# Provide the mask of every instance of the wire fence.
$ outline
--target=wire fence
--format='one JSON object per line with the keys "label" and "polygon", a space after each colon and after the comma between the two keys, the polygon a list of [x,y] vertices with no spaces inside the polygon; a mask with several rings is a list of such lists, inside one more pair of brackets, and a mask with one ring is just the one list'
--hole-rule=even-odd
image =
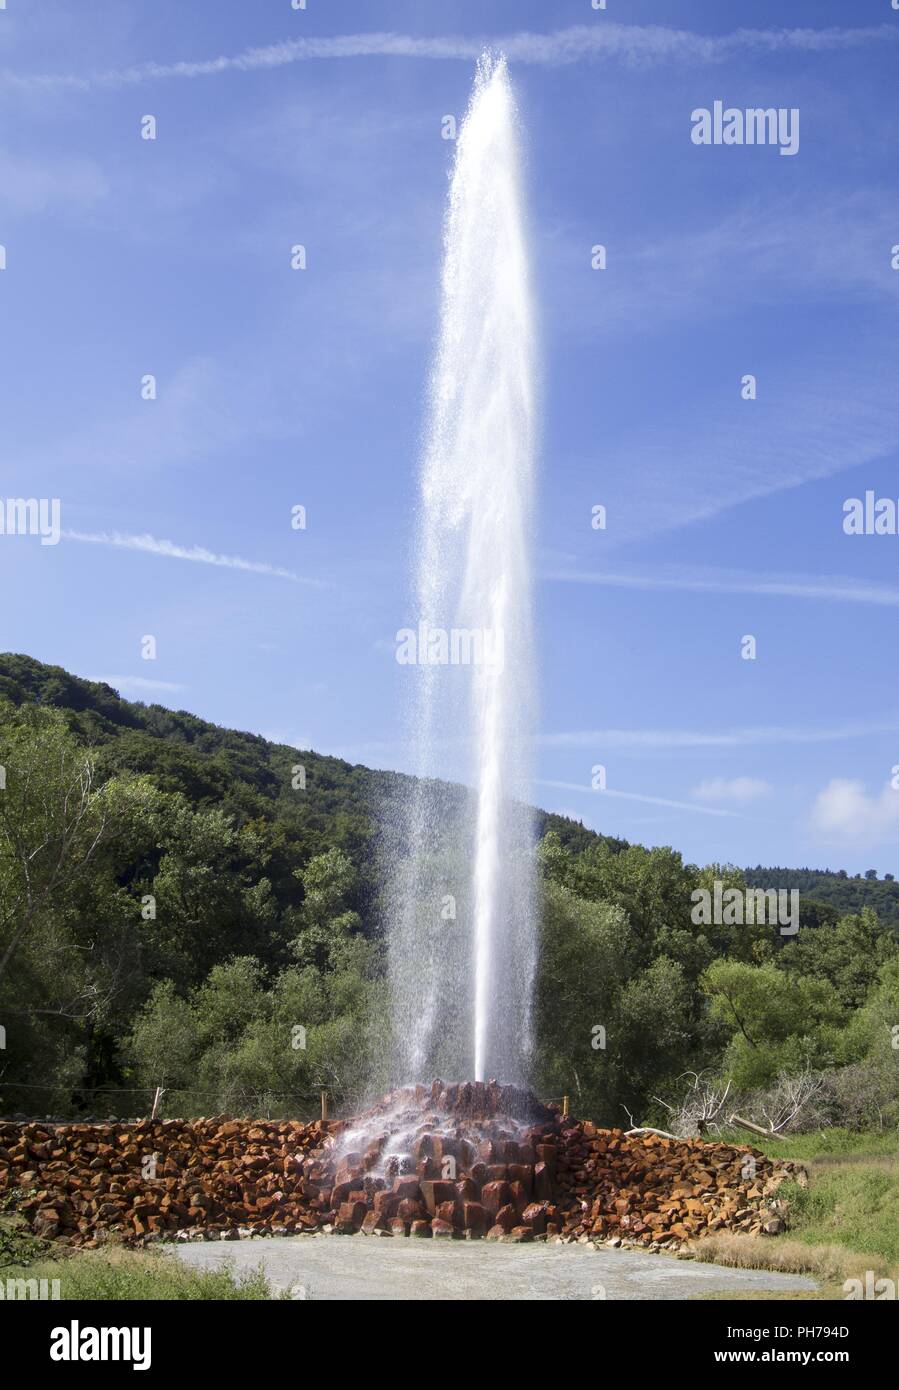
{"label": "wire fence", "polygon": [[[276,1091],[226,1085],[215,1090],[190,1087],[87,1087],[62,1084],[49,1085],[0,1081],[0,1118],[20,1120],[25,1113],[10,1106],[6,1092],[42,1093],[58,1097],[57,1106],[51,1106],[60,1120],[76,1121],[100,1118],[96,1101],[116,1097],[144,1097],[143,1102],[125,1107],[125,1113],[106,1112],[102,1119],[145,1118],[198,1118],[203,1114],[202,1103],[211,1100],[210,1115],[233,1115],[269,1119],[299,1119],[307,1122],[365,1104],[362,1096],[337,1094],[323,1084],[312,1091]],[[569,1112],[569,1096],[541,1099],[543,1105],[556,1107],[566,1116]],[[49,1120],[50,1115],[28,1114],[29,1121]],[[113,1106],[116,1111],[123,1111],[123,1106]]]}
{"label": "wire fence", "polygon": [[[314,1092],[265,1090],[225,1086],[214,1091],[191,1087],[93,1087],[7,1082],[0,1080],[0,1115],[11,1119],[10,1110],[18,1117],[22,1113],[9,1103],[15,1100],[15,1092],[30,1096],[36,1093],[58,1097],[57,1104],[49,1106],[62,1118],[74,1120],[92,1118],[106,1103],[112,1107],[102,1118],[149,1118],[155,1110],[157,1118],[197,1118],[201,1113],[202,1103],[212,1101],[209,1114],[236,1114],[270,1119],[281,1118],[318,1119],[331,1098],[326,1088],[317,1088]],[[122,1105],[115,1102],[116,1097],[144,1098]],[[47,1114],[28,1116],[34,1119],[48,1119]],[[275,1116],[274,1110],[286,1112]]]}

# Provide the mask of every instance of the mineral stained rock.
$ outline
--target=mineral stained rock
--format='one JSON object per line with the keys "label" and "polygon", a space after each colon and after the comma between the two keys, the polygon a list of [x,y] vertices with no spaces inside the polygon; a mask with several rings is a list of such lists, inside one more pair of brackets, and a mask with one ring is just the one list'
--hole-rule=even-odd
{"label": "mineral stained rock", "polygon": [[727,1229],[757,1234],[783,1228],[775,1191],[797,1168],[742,1146],[605,1130],[541,1104],[524,1089],[491,1083],[435,1083],[390,1093],[353,1120],[310,1123],[221,1118],[97,1124],[0,1123],[0,1198],[8,1198],[37,1236],[74,1246],[94,1247],[112,1239],[134,1246],[163,1238],[216,1239],[319,1231],[465,1239],[604,1241],[656,1248],[677,1248],[709,1232]]}

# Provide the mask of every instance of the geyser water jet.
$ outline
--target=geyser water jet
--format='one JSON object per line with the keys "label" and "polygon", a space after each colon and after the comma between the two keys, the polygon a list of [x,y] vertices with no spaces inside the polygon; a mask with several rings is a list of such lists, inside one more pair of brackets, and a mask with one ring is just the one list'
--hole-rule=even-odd
{"label": "geyser water jet", "polygon": [[[411,667],[410,719],[419,778],[455,777],[472,790],[454,806],[432,781],[422,779],[400,819],[394,851],[389,938],[396,1080],[412,1081],[436,1074],[524,1081],[530,1044],[530,1006],[536,954],[533,878],[533,830],[529,813],[534,707],[531,535],[536,448],[535,337],[521,182],[520,136],[515,103],[504,59],[485,56],[479,64],[469,109],[459,133],[446,217],[440,329],[431,379],[416,542],[417,611],[407,630],[431,634]],[[466,643],[448,641],[449,634],[467,634]]]}

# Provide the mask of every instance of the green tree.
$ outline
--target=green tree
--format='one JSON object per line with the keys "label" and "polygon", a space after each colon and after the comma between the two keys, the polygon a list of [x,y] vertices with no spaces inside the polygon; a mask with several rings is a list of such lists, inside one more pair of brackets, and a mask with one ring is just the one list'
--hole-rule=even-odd
{"label": "green tree", "polygon": [[342,850],[334,848],[325,853],[314,857],[304,869],[295,871],[305,890],[304,901],[299,915],[300,931],[291,944],[292,953],[301,965],[311,965],[320,970],[336,970],[352,955],[354,939],[361,930],[362,924],[359,914],[347,905],[357,885],[357,875],[351,860]]}
{"label": "green tree", "polygon": [[846,1016],[834,987],[828,980],[783,972],[771,961],[759,966],[719,958],[706,971],[701,983],[711,1001],[712,1013],[732,1033],[722,1066],[741,1090],[769,1086],[781,1071],[798,1072],[809,1066],[817,1068],[831,1064],[835,1058],[840,1026]]}
{"label": "green tree", "polygon": [[536,1070],[541,1093],[552,1095],[573,1094],[586,1114],[598,1103],[608,1104],[608,1092],[617,1090],[620,1062],[615,1033],[616,999],[631,972],[634,942],[625,913],[616,906],[586,901],[552,880],[544,884],[540,967],[535,992]]}
{"label": "green tree", "polygon": [[199,982],[216,963],[238,953],[270,958],[273,938],[277,930],[278,915],[269,880],[259,873],[260,863],[253,856],[259,840],[252,832],[244,834],[235,828],[231,818],[218,808],[195,810],[181,795],[170,796],[166,820],[160,836],[162,852],[151,890],[156,902],[156,941],[169,969],[184,981]]}
{"label": "green tree", "polygon": [[899,956],[893,955],[880,968],[862,1007],[851,1016],[840,1042],[841,1060],[848,1062],[870,1059],[888,1067],[895,1073],[899,1073]]}
{"label": "green tree", "polygon": [[98,786],[94,758],[76,745],[59,714],[28,708],[15,712],[6,707],[2,725],[3,787],[0,791],[0,981],[8,971],[15,956],[49,911],[58,912],[62,903],[71,900],[93,870],[104,849],[126,838],[135,821],[152,812],[153,790],[141,779],[116,779]]}
{"label": "green tree", "polygon": [[819,978],[829,981],[845,1009],[858,1009],[864,1001],[882,966],[899,955],[899,936],[893,928],[881,922],[871,909],[863,909],[861,913],[843,916],[836,925],[800,929],[798,935],[788,942],[778,954],[777,963],[784,970],[792,974]]}
{"label": "green tree", "polygon": [[126,1043],[126,1049],[137,1083],[149,1088],[158,1086],[189,1088],[193,1082],[196,1064],[201,1051],[202,1043],[196,1012],[185,999],[179,996],[172,981],[167,980],[157,983],[137,1017]]}

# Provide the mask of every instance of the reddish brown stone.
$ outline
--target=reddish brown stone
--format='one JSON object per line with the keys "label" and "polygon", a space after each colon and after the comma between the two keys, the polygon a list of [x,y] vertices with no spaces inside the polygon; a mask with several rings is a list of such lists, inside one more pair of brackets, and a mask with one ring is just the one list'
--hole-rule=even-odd
{"label": "reddish brown stone", "polygon": [[530,1194],[525,1185],[519,1182],[512,1182],[510,1185],[511,1201],[520,1217],[530,1201]]}
{"label": "reddish brown stone", "polygon": [[511,1204],[507,1204],[499,1209],[495,1215],[494,1223],[503,1227],[506,1231],[510,1231],[518,1222],[519,1218],[515,1207]]}
{"label": "reddish brown stone", "polygon": [[526,1191],[528,1198],[531,1198],[533,1186],[533,1165],[516,1163],[508,1166],[508,1178],[511,1182],[521,1184]]}
{"label": "reddish brown stone", "polygon": [[482,1236],[488,1227],[488,1215],[482,1204],[474,1202],[466,1202],[463,1206],[463,1224],[465,1229],[478,1237]]}
{"label": "reddish brown stone", "polygon": [[399,1199],[393,1192],[387,1191],[380,1191],[374,1195],[373,1204],[373,1209],[376,1214],[387,1218],[392,1217],[395,1213],[399,1203]]}
{"label": "reddish brown stone", "polygon": [[53,1207],[41,1207],[35,1214],[33,1221],[33,1227],[35,1234],[44,1239],[52,1239],[57,1235],[59,1228],[59,1215]]}
{"label": "reddish brown stone", "polygon": [[364,1201],[349,1201],[342,1204],[339,1209],[338,1216],[339,1222],[348,1222],[357,1227],[361,1226],[368,1210]]}
{"label": "reddish brown stone", "polygon": [[452,1225],[456,1223],[457,1214],[460,1214],[459,1206],[457,1201],[446,1201],[438,1204],[435,1214],[435,1217]]}
{"label": "reddish brown stone", "polygon": [[459,1199],[463,1202],[477,1202],[479,1195],[479,1189],[476,1183],[470,1178],[466,1178],[459,1181],[455,1184],[456,1189]]}
{"label": "reddish brown stone", "polygon": [[553,1194],[552,1187],[552,1180],[547,1166],[543,1161],[535,1164],[533,1193],[537,1200],[550,1200]]}
{"label": "reddish brown stone", "polygon": [[405,1176],[399,1176],[394,1180],[393,1187],[393,1193],[400,1199],[413,1199],[417,1200],[420,1196],[420,1189],[417,1177]]}
{"label": "reddish brown stone", "polygon": [[494,1182],[487,1182],[482,1189],[481,1200],[483,1205],[489,1214],[494,1215],[502,1207],[508,1204],[511,1198],[511,1192],[508,1184],[504,1180]]}
{"label": "reddish brown stone", "polygon": [[422,1199],[429,1213],[434,1214],[440,1204],[447,1202],[455,1202],[457,1195],[455,1185],[451,1182],[443,1180],[432,1181],[427,1179],[420,1184]]}
{"label": "reddish brown stone", "polygon": [[546,1229],[545,1204],[533,1203],[526,1207],[522,1215],[522,1224],[530,1226],[536,1234],[543,1234]]}

